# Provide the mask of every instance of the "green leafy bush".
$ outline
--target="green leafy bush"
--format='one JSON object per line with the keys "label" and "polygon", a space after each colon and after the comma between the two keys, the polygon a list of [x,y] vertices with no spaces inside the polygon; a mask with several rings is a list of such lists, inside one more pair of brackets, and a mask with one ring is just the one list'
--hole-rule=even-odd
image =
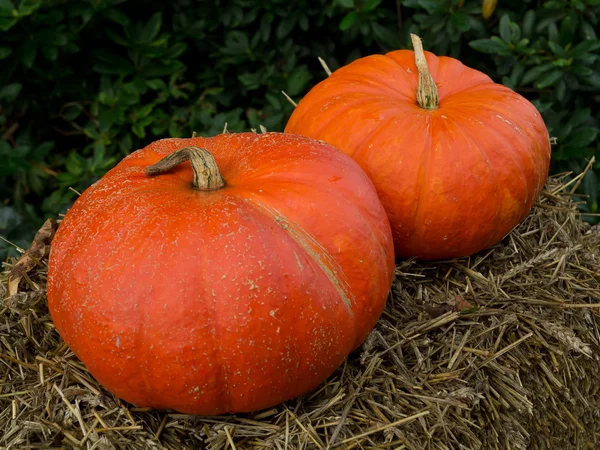
{"label": "green leafy bush", "polygon": [[[581,172],[597,149],[600,72],[596,30],[600,16],[600,0],[502,1],[489,19],[482,18],[480,0],[400,0],[392,3],[375,0],[316,0],[284,1],[238,0],[206,2],[187,0],[156,1],[92,0],[0,0],[0,235],[25,248],[44,218],[64,212],[79,192],[89,186],[128,153],[162,137],[218,134],[227,122],[229,131],[240,131],[264,125],[270,130],[281,132],[293,108],[281,94],[282,90],[297,100],[325,75],[316,58],[320,55],[333,70],[363,55],[410,47],[409,32],[420,34],[428,51],[456,57],[525,95],[540,109],[556,142],[552,170]],[[579,187],[589,198],[583,209],[598,213],[598,160]],[[8,244],[0,243],[0,259],[15,250]]]}

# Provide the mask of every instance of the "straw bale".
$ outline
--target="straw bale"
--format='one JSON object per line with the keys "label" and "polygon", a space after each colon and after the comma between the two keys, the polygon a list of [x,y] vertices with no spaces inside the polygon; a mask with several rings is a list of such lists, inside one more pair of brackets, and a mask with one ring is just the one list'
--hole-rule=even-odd
{"label": "straw bale", "polygon": [[[38,242],[26,263],[4,262],[0,287],[0,448],[5,449],[252,449],[562,449],[600,448],[600,228],[581,221],[571,183],[561,176],[551,178],[541,198],[528,217],[497,246],[466,259],[425,263],[407,261],[397,264],[396,277],[385,312],[367,341],[317,390],[266,411],[215,417],[194,417],[170,411],[151,411],[124,403],[103,389],[59,338],[47,309],[45,290],[47,260],[46,241]],[[19,283],[9,296],[9,272],[19,265]]]}

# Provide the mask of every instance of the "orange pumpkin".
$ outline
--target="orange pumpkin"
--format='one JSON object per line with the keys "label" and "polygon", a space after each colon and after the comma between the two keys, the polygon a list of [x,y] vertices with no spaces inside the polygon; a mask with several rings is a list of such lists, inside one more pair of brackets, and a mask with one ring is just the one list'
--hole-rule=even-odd
{"label": "orange pumpkin", "polygon": [[50,311],[60,335],[102,385],[120,397],[139,406],[172,409],[195,414],[216,414],[264,409],[311,390],[333,372],[351,351],[362,343],[382,313],[395,269],[390,225],[372,183],[356,163],[328,145],[307,138],[279,133],[222,134],[213,138],[163,139],[131,154],[81,195],[61,222],[51,247],[47,292]]}
{"label": "orange pumpkin", "polygon": [[456,59],[424,53],[419,38],[413,35],[415,51],[403,50],[361,58],[338,70],[314,87],[299,103],[289,120],[284,132],[300,134],[327,142],[354,158],[372,179],[389,217],[393,231],[396,255],[404,258],[437,259],[467,256],[496,244],[524,219],[545,184],[550,160],[550,144],[547,129],[538,111],[528,100],[503,85],[494,83],[487,75],[467,67]]}

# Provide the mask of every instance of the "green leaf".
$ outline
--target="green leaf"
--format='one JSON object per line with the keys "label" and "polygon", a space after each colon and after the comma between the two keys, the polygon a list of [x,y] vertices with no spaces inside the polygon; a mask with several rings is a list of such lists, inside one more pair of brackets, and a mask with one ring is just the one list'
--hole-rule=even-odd
{"label": "green leaf", "polygon": [[558,42],[559,38],[559,33],[558,28],[555,23],[550,23],[548,26],[548,39],[549,41]]}
{"label": "green leaf", "polygon": [[300,94],[304,90],[308,83],[310,79],[310,75],[306,67],[301,67],[291,74],[287,81],[285,90],[288,95],[293,96]]}
{"label": "green leaf", "polygon": [[521,28],[523,36],[529,39],[531,39],[536,19],[535,10],[530,8],[525,14],[523,18],[523,22]]}
{"label": "green leaf", "polygon": [[158,78],[157,79],[153,79],[149,80],[146,81],[146,85],[151,88],[149,89],[156,90],[161,90],[166,89],[166,85],[164,81]]}
{"label": "green leaf", "polygon": [[245,73],[238,75],[238,78],[244,87],[249,90],[254,90],[259,88],[261,84],[261,73]]}
{"label": "green leaf", "polygon": [[129,17],[115,8],[108,8],[110,9],[103,10],[102,13],[105,17],[114,22],[123,26],[128,25],[130,21]]}
{"label": "green leaf", "polygon": [[574,127],[576,127],[582,125],[591,118],[591,110],[586,108],[587,109],[580,109],[574,112],[569,121],[570,124]]}
{"label": "green leaf", "polygon": [[216,95],[220,94],[225,90],[224,87],[213,87],[205,89],[204,94],[208,96],[211,95]]}
{"label": "green leaf", "polygon": [[519,41],[521,37],[521,30],[518,24],[511,21],[510,26],[511,42],[514,43],[520,42]]}
{"label": "green leaf", "polygon": [[0,208],[0,229],[4,234],[4,231],[22,224],[22,218],[19,214],[14,208],[2,205]]}
{"label": "green leaf", "polygon": [[532,53],[536,51],[534,50],[526,48],[529,44],[529,39],[523,38],[516,43],[515,47],[518,51],[530,54],[534,54]]}
{"label": "green leaf", "polygon": [[19,10],[19,16],[23,17],[29,15],[30,15],[42,6],[42,1],[38,0],[22,0],[19,6],[18,12]]}
{"label": "green leaf", "polygon": [[93,123],[91,123],[84,127],[82,131],[85,135],[92,140],[95,140],[100,138],[98,131]]}
{"label": "green leaf", "polygon": [[17,24],[17,20],[12,18],[10,18],[0,17],[0,31],[6,31],[10,30],[13,26]]}
{"label": "green leaf", "polygon": [[355,7],[355,3],[354,0],[337,0],[337,3],[341,6],[345,8],[353,8]]}
{"label": "green leaf", "polygon": [[569,52],[570,56],[575,58],[579,57],[585,53],[592,53],[600,49],[600,40],[586,40],[581,42],[573,47]]}
{"label": "green leaf", "polygon": [[21,48],[21,60],[23,64],[27,67],[32,67],[36,57],[38,46],[36,41],[30,39],[30,40],[26,41],[24,45]]}
{"label": "green leaf", "polygon": [[469,42],[469,46],[474,49],[483,53],[496,54],[505,50],[508,48],[506,44],[502,42],[495,41],[490,39],[480,39],[478,40],[474,40]]}
{"label": "green leaf", "polygon": [[41,49],[41,53],[45,56],[44,57],[50,61],[55,61],[58,57],[58,48],[52,45],[44,45],[39,49]]}
{"label": "green leaf", "polygon": [[516,85],[512,82],[511,78],[507,76],[503,76],[501,80],[501,83],[507,87],[514,90],[516,89]]}
{"label": "green leaf", "polygon": [[511,73],[510,78],[511,84],[513,85],[513,89],[517,87],[519,84],[519,82],[522,77],[525,70],[525,66],[521,63],[517,62],[514,66]]}
{"label": "green leaf", "polygon": [[527,85],[539,79],[542,74],[546,73],[553,67],[552,63],[548,63],[538,66],[536,66],[528,70],[524,75],[521,81],[521,85]]}
{"label": "green leaf", "polygon": [[471,27],[470,24],[469,15],[459,12],[452,14],[450,20],[454,27],[461,32],[465,32],[469,31]]}
{"label": "green leaf", "polygon": [[393,30],[380,24],[376,22],[372,22],[371,25],[374,37],[386,48],[393,49],[401,47],[402,43],[399,34]]}
{"label": "green leaf", "polygon": [[595,40],[597,39],[597,35],[594,28],[591,24],[587,22],[583,22],[580,27],[580,33],[583,38],[587,40]]}
{"label": "green leaf", "polygon": [[584,79],[592,76],[594,72],[593,69],[590,68],[586,66],[580,65],[573,65],[570,70],[573,73],[579,77],[584,78]]}
{"label": "green leaf", "polygon": [[363,5],[362,10],[364,13],[368,13],[374,10],[378,7],[381,2],[381,0],[367,0],[367,2]]}
{"label": "green leaf", "polygon": [[12,16],[14,8],[12,1],[8,0],[0,0],[0,15],[3,16]]}
{"label": "green leaf", "polygon": [[175,59],[182,55],[187,49],[187,44],[183,42],[178,42],[170,47],[167,52],[166,56],[167,56],[172,59]]}
{"label": "green leaf", "polygon": [[50,154],[50,152],[54,147],[54,142],[50,141],[46,141],[37,146],[32,153],[32,154],[38,162],[41,162],[44,158]]}
{"label": "green leaf", "polygon": [[537,82],[535,83],[535,87],[539,89],[543,89],[551,86],[558,82],[563,76],[562,70],[556,69],[546,73],[538,78]]}
{"label": "green leaf", "polygon": [[[580,83],[576,75],[575,77],[571,72],[565,72],[563,81],[564,81],[566,85],[571,91],[575,91],[579,90],[580,86]],[[563,101],[562,97],[560,100]]]}
{"label": "green leaf", "polygon": [[504,14],[500,20],[499,25],[499,34],[502,39],[503,40],[507,42],[511,42],[511,33],[510,26],[511,22],[509,17],[508,14]]}
{"label": "green leaf", "polygon": [[531,101],[541,114],[544,114],[550,111],[551,111],[552,106],[552,102],[542,102],[537,99],[535,99]]}
{"label": "green leaf", "polygon": [[[441,2],[440,0],[417,0],[418,6],[426,10],[430,14],[442,13],[446,11],[446,7],[445,2]],[[405,1],[404,4],[409,3]],[[405,6],[409,6],[408,4]]]}
{"label": "green leaf", "polygon": [[549,0],[551,1],[546,1],[543,6],[546,8],[551,9],[557,9],[562,8],[566,6],[566,2],[563,0]]}
{"label": "green leaf", "polygon": [[553,53],[557,56],[561,58],[565,58],[567,57],[566,53],[562,47],[558,44],[556,42],[550,41],[549,40],[548,45],[548,46]]}
{"label": "green leaf", "polygon": [[592,144],[595,140],[598,134],[598,130],[591,128],[580,128],[577,133],[572,134],[566,144],[568,147],[577,148],[583,148],[588,146]]}
{"label": "green leaf", "polygon": [[106,133],[119,119],[122,114],[121,113],[120,109],[114,107],[112,108],[102,108],[102,112],[98,117],[98,128],[101,133]]}
{"label": "green leaf", "polygon": [[597,209],[598,195],[600,192],[600,186],[598,182],[598,178],[596,174],[593,170],[589,170],[586,174],[583,179],[582,185],[582,189],[585,194],[589,196],[588,203],[592,205],[596,205]]}
{"label": "green leaf", "polygon": [[143,124],[141,122],[137,122],[132,125],[131,129],[133,133],[137,136],[142,139],[145,138],[146,134]]}
{"label": "green leaf", "polygon": [[306,31],[309,29],[309,20],[307,16],[305,15],[303,15],[298,18],[298,24],[301,30]]}
{"label": "green leaf", "polygon": [[52,29],[60,27],[60,23],[65,20],[65,13],[56,9],[49,11],[44,11],[44,14],[40,15],[44,25],[50,25],[49,29]]}
{"label": "green leaf", "polygon": [[133,73],[135,69],[131,63],[123,58],[117,58],[115,57],[114,61],[110,63],[105,63],[101,62],[94,65],[93,70],[101,74],[116,75],[120,75],[124,76],[129,75]]}
{"label": "green leaf", "polygon": [[38,36],[38,40],[42,45],[65,46],[68,42],[67,36],[59,32],[51,30],[43,30]]}
{"label": "green leaf", "polygon": [[267,100],[275,110],[281,110],[282,108],[282,104],[279,96],[274,95],[270,93],[267,93],[265,97],[266,97]]}
{"label": "green leaf", "polygon": [[345,15],[345,17],[340,21],[339,26],[338,25],[339,30],[344,31],[348,29],[355,23],[357,16],[356,11],[352,11]]}
{"label": "green leaf", "polygon": [[21,91],[23,87],[21,83],[17,82],[10,84],[0,88],[0,100],[3,100],[7,102],[13,102]]}
{"label": "green leaf", "polygon": [[12,49],[7,47],[0,47],[0,60],[4,59],[8,57],[12,54]]}
{"label": "green leaf", "polygon": [[129,42],[125,37],[109,28],[105,29],[105,34],[114,42],[118,44],[126,47],[129,46]]}
{"label": "green leaf", "polygon": [[573,42],[577,28],[578,24],[578,20],[577,15],[572,14],[564,18],[561,24],[559,34],[559,42],[563,47]]}
{"label": "green leaf", "polygon": [[80,175],[84,172],[86,167],[84,159],[75,152],[71,152],[68,157],[66,162],[65,167],[70,174]]}
{"label": "green leaf", "polygon": [[555,85],[555,89],[554,94],[556,98],[559,102],[563,102],[566,92],[566,84],[564,80],[565,79],[560,79]]}
{"label": "green leaf", "polygon": [[102,164],[104,160],[106,151],[106,147],[103,143],[99,142],[95,142],[93,146],[93,163],[96,167],[97,166]]}
{"label": "green leaf", "polygon": [[78,104],[74,103],[73,104],[67,105],[62,109],[60,113],[60,117],[67,121],[72,121],[81,115],[82,111],[82,107]]}
{"label": "green leaf", "polygon": [[271,30],[272,26],[270,21],[268,20],[266,15],[262,18],[259,31],[262,37],[263,42],[267,42],[269,39],[271,34]]}
{"label": "green leaf", "polygon": [[297,20],[296,16],[292,15],[285,18],[279,23],[276,31],[276,35],[278,39],[282,39],[289,35],[289,34],[293,29],[295,27]]}
{"label": "green leaf", "polygon": [[221,51],[227,54],[240,54],[245,52],[249,47],[249,43],[247,34],[239,30],[235,30],[228,33],[225,42],[225,47]]}
{"label": "green leaf", "polygon": [[153,103],[149,103],[136,110],[135,114],[136,118],[136,120],[141,120],[139,119],[145,118],[150,115],[154,107]]}
{"label": "green leaf", "polygon": [[139,42],[148,44],[152,42],[157,36],[160,31],[162,24],[162,13],[158,12],[153,14],[144,27],[139,37]]}

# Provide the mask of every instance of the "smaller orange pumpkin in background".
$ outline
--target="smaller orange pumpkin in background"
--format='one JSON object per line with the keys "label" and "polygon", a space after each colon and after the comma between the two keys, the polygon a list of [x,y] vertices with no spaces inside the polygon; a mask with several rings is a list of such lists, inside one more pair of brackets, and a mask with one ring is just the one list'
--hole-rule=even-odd
{"label": "smaller orange pumpkin in background", "polygon": [[458,60],[424,52],[419,37],[412,35],[415,51],[403,50],[361,58],[338,70],[315,86],[299,103],[286,125],[285,132],[300,134],[327,142],[354,158],[372,179],[389,217],[393,232],[396,256],[400,258],[443,259],[468,256],[496,244],[524,219],[542,190],[547,178],[550,159],[550,141],[544,121],[532,103],[507,87],[493,82],[487,75],[465,66]]}
{"label": "smaller orange pumpkin in background", "polygon": [[371,181],[353,160],[328,145],[304,137],[277,133],[222,134],[213,138],[164,139],[131,154],[79,197],[63,220],[52,243],[48,275],[47,294],[51,315],[62,338],[102,385],[116,395],[139,406],[175,409],[185,413],[210,414],[251,411],[270,407],[311,390],[327,378],[353,349],[362,343],[382,313],[394,273],[393,244],[389,222]]}

